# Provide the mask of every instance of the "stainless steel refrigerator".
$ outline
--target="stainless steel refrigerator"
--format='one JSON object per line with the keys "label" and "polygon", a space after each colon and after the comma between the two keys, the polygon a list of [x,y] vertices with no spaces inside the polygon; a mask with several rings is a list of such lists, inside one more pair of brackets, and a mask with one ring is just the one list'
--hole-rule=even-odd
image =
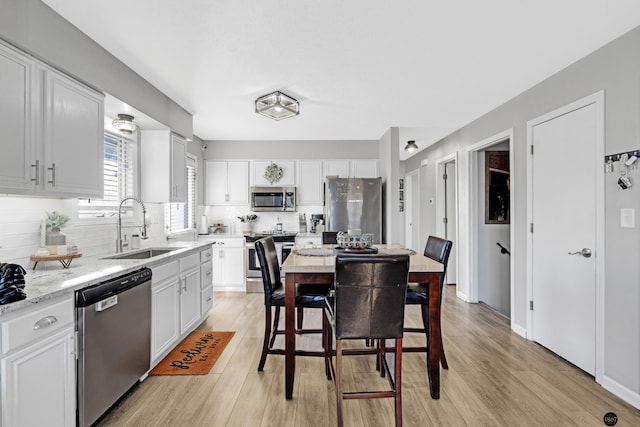
{"label": "stainless steel refrigerator", "polygon": [[325,188],[325,231],[345,231],[359,229],[363,233],[373,233],[373,243],[382,243],[382,178],[327,178]]}

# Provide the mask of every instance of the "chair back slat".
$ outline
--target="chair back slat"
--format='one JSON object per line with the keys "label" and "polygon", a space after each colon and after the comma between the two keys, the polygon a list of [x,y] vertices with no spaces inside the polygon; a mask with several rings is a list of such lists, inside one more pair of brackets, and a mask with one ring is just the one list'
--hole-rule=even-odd
{"label": "chair back slat", "polygon": [[405,301],[409,267],[409,255],[393,256],[371,256],[337,255],[336,260],[335,285],[335,307],[336,339],[376,338],[401,338],[403,334]]}
{"label": "chair back slat", "polygon": [[260,265],[266,302],[268,305],[272,293],[283,286],[282,285],[280,274],[280,267],[277,256],[277,252],[273,238],[274,237],[269,236],[264,238],[260,239],[255,242],[255,249]]}

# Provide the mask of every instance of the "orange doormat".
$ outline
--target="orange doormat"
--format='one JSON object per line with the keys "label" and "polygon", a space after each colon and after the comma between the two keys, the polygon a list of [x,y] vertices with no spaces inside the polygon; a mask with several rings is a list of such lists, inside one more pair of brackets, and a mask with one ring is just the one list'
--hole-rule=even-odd
{"label": "orange doormat", "polygon": [[150,373],[150,375],[207,375],[215,362],[235,333],[236,332],[220,332],[196,330],[191,333],[158,364]]}

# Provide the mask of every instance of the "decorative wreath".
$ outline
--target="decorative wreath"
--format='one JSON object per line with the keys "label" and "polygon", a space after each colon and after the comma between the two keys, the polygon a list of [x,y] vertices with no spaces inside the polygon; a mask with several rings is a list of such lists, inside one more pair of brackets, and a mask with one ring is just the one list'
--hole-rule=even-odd
{"label": "decorative wreath", "polygon": [[283,169],[278,165],[273,162],[271,162],[265,169],[264,177],[272,184],[279,181],[282,177],[283,173]]}

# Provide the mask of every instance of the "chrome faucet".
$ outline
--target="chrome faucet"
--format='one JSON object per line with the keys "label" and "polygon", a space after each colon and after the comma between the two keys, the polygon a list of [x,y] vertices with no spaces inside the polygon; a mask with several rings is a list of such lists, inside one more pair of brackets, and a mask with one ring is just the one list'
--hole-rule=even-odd
{"label": "chrome faucet", "polygon": [[133,197],[126,197],[120,202],[118,210],[117,234],[116,247],[116,252],[120,254],[123,250],[122,230],[121,209],[124,202],[128,200],[132,200],[135,201],[141,205],[142,209],[143,225],[142,223],[141,239],[147,239],[146,210],[144,203],[140,199]]}

